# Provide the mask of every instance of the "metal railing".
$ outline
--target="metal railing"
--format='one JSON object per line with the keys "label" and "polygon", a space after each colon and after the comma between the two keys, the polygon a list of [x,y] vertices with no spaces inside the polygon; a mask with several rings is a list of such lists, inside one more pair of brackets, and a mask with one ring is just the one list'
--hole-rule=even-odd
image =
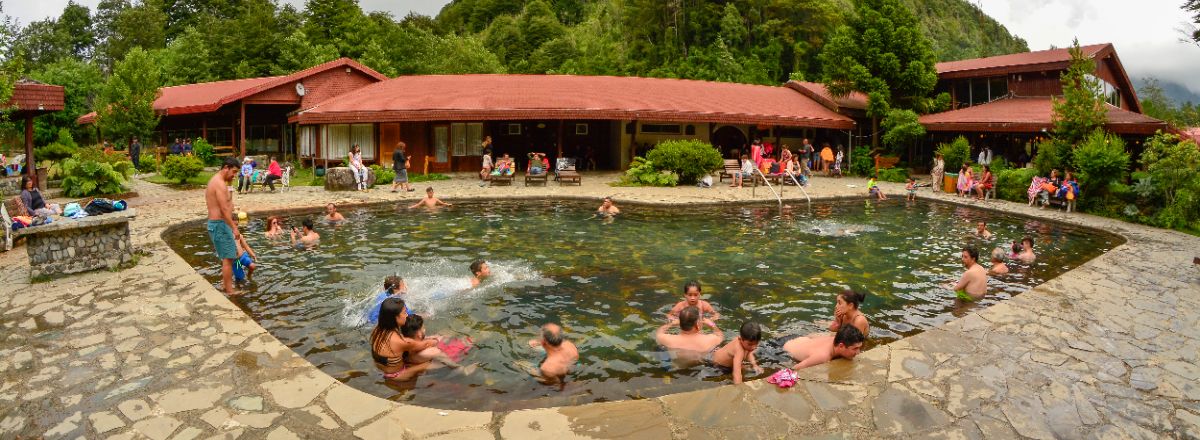
{"label": "metal railing", "polygon": [[[781,195],[777,192],[769,182],[764,173],[758,167],[754,167],[755,170],[762,179],[763,181],[777,198],[778,203],[781,208],[783,204]],[[755,190],[757,185],[752,186],[752,197],[755,196]]]}

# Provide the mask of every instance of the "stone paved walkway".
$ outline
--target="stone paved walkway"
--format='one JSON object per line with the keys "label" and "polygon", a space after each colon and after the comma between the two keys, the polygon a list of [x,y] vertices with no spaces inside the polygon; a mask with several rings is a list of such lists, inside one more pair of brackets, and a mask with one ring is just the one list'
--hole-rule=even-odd
{"label": "stone paved walkway", "polygon": [[[0,438],[148,438],[157,440],[212,438],[514,439],[623,438],[948,438],[1200,438],[1200,270],[1191,261],[1200,248],[1200,238],[1084,215],[1042,211],[1007,202],[967,203],[1014,213],[1037,215],[1111,231],[1127,238],[1128,243],[1012,300],[967,315],[943,327],[870,350],[851,362],[840,361],[803,371],[803,382],[783,392],[760,381],[650,399],[501,413],[443,411],[393,403],[344,386],[325,375],[264,331],[170,250],[159,236],[168,226],[204,216],[202,194],[137,183],[139,217],[132,225],[133,243],[142,253],[136,267],[118,272],[93,272],[30,286],[24,246],[0,255],[0,427]],[[443,198],[563,195],[585,197],[612,195],[620,201],[687,203],[750,200],[751,189],[613,188],[603,184],[615,175],[591,173],[582,187],[478,188],[468,177],[432,184]],[[258,216],[279,209],[321,205],[328,201],[363,203],[414,198],[416,193],[331,194],[315,188],[297,188],[287,193],[241,195],[238,201]],[[864,180],[817,178],[810,192],[821,197],[861,195]],[[766,188],[758,188],[756,199],[774,198]],[[900,194],[898,185],[884,184],[891,193]],[[922,197],[952,198],[923,191]]]}

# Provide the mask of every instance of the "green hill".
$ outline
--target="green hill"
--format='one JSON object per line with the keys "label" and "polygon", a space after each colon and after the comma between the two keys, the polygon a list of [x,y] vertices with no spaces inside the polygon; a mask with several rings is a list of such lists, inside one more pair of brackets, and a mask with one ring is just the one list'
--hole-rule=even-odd
{"label": "green hill", "polygon": [[[817,56],[830,32],[845,21],[854,10],[852,0],[736,0],[727,2],[682,0],[456,0],[447,5],[435,19],[439,32],[479,36],[510,73],[558,73],[662,76],[769,84],[796,78],[818,80],[821,69]],[[953,60],[1028,51],[1025,41],[1010,34],[1006,28],[965,0],[902,0],[917,14],[939,60]]]}

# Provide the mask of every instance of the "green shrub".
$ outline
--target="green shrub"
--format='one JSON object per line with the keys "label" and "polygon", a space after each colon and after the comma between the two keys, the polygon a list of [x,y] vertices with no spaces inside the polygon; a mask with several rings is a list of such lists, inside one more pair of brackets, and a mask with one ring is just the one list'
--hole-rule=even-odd
{"label": "green shrub", "polygon": [[1100,130],[1096,130],[1083,141],[1073,152],[1072,157],[1075,173],[1081,189],[1088,191],[1090,199],[1102,198],[1108,191],[1110,184],[1123,182],[1129,163],[1129,153],[1125,151],[1125,145],[1121,138],[1115,135],[1109,135]]}
{"label": "green shrub", "polygon": [[963,164],[969,161],[970,153],[970,145],[967,139],[963,136],[959,136],[953,142],[939,144],[935,152],[942,155],[945,165],[945,171],[949,173],[957,173],[961,168]]}
{"label": "green shrub", "polygon": [[989,165],[990,169],[994,175],[999,173],[1001,171],[1012,169],[1012,165],[1008,161],[1002,157],[995,157]]}
{"label": "green shrub", "polygon": [[66,145],[58,142],[55,142],[47,145],[35,148],[35,158],[40,161],[43,160],[48,160],[57,162],[72,156],[77,152],[77,148]]}
{"label": "green shrub", "polygon": [[854,155],[851,161],[849,169],[850,173],[854,175],[866,177],[874,174],[874,159],[864,151]]}
{"label": "green shrub", "polygon": [[1155,195],[1165,202],[1162,209],[1153,214],[1152,223],[1158,226],[1194,231],[1200,229],[1200,150],[1193,141],[1180,141],[1178,137],[1160,132],[1147,140],[1141,160],[1146,170],[1145,175],[1154,189]]}
{"label": "green shrub", "polygon": [[178,155],[171,155],[163,163],[161,169],[161,173],[164,177],[184,183],[188,180],[197,176],[203,171],[204,164],[198,157]]}
{"label": "green shrub", "polygon": [[1032,161],[1035,169],[1042,175],[1049,175],[1051,171],[1057,169],[1061,171],[1070,164],[1071,146],[1059,140],[1049,139],[1041,142],[1037,146],[1037,152]]}
{"label": "green shrub", "polygon": [[203,165],[208,166],[216,166],[220,165],[221,160],[215,153],[215,149],[209,142],[201,138],[196,140],[192,145],[192,151],[195,156],[200,159]]}
{"label": "green shrub", "polygon": [[62,164],[64,178],[62,184],[65,194],[69,197],[81,197],[94,195],[117,194],[127,191],[125,185],[128,174],[118,169],[111,163],[83,158],[77,156],[65,159]]}
{"label": "green shrub", "polygon": [[994,172],[996,179],[995,189],[997,197],[1001,199],[1017,202],[1028,203],[1028,196],[1027,192],[1033,177],[1037,175],[1037,170],[1029,168],[1019,168],[1017,169],[1006,169],[999,172]]}
{"label": "green shrub", "polygon": [[143,153],[139,156],[138,171],[147,172],[157,171],[159,166],[158,159],[154,154],[148,153]]}
{"label": "green shrub", "polygon": [[654,164],[658,171],[670,171],[678,175],[679,180],[685,183],[694,183],[703,177],[723,167],[723,160],[718,150],[708,143],[696,140],[672,140],[659,143],[647,153],[646,160]]}
{"label": "green shrub", "polygon": [[376,164],[369,167],[375,175],[375,185],[389,184],[394,180],[395,172],[390,167],[386,167]]}
{"label": "green shrub", "polygon": [[879,180],[898,183],[906,183],[908,178],[910,175],[907,168],[888,168],[879,170]]}
{"label": "green shrub", "polygon": [[679,176],[671,170],[659,170],[653,162],[640,157],[635,157],[630,165],[630,167],[622,177],[620,184],[630,186],[650,186],[673,187],[677,185],[679,181]]}

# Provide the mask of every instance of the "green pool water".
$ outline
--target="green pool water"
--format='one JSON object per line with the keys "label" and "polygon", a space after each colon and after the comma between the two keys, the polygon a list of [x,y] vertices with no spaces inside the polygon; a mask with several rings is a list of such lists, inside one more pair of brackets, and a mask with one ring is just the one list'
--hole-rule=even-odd
{"label": "green pool water", "polygon": [[[835,293],[847,288],[869,292],[862,309],[872,323],[871,347],[941,325],[973,307],[986,307],[1070,270],[1122,242],[1119,237],[1098,231],[947,204],[896,200],[883,202],[846,201],[793,205],[739,205],[660,207],[625,205],[621,217],[606,223],[591,216],[598,202],[514,201],[465,202],[443,210],[398,210],[390,206],[346,210],[346,224],[316,226],[323,238],[318,249],[303,251],[264,238],[261,219],[254,219],[242,230],[261,258],[255,278],[234,301],[267,330],[327,374],[363,391],[395,400],[448,409],[499,410],[651,397],[726,383],[729,377],[707,367],[675,365],[651,337],[689,278],[701,281],[705,298],[724,316],[717,322],[730,340],[743,320],[762,323],[768,334],[757,355],[768,372],[793,363],[779,350],[784,338],[821,331],[832,314]],[[397,272],[406,279],[410,292],[406,300],[415,313],[425,315],[429,334],[470,336],[477,344],[462,363],[477,365],[471,375],[449,369],[433,370],[406,387],[385,383],[371,362],[367,340],[371,328],[362,318],[386,276]],[[961,275],[960,248],[972,244],[986,251],[1024,237],[1032,236],[1039,259],[1031,266],[1014,264],[1011,276],[990,280],[988,298],[974,305],[959,304],[943,285]],[[514,365],[516,361],[538,362],[542,354],[526,345],[544,322],[561,322],[582,355],[564,390],[539,384]],[[173,248],[216,286],[220,268],[201,223],[170,231],[167,238]],[[477,257],[490,261],[494,277],[481,288],[469,291],[469,262]],[[974,223],[984,219],[997,237],[987,242],[973,237]],[[298,225],[304,215],[292,215],[287,221]]]}

